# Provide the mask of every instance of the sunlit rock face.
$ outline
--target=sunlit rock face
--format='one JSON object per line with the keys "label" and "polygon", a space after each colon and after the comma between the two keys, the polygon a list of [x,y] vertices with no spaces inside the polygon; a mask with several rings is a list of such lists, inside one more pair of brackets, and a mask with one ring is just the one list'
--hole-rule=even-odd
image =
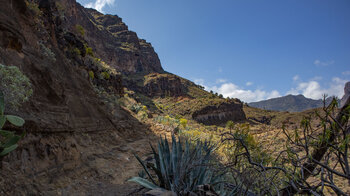
{"label": "sunlit rock face", "polygon": [[246,120],[246,117],[244,112],[243,111],[242,107],[242,103],[232,102],[228,102],[230,103],[223,103],[217,106],[208,106],[200,110],[193,113],[192,118],[198,122],[202,123],[206,125],[216,125],[225,123],[228,121],[232,121],[236,122],[239,121]]}
{"label": "sunlit rock face", "polygon": [[348,99],[349,99],[350,95],[350,82],[348,82],[345,84],[344,91],[344,95],[341,100],[340,105],[340,107],[343,107]]}

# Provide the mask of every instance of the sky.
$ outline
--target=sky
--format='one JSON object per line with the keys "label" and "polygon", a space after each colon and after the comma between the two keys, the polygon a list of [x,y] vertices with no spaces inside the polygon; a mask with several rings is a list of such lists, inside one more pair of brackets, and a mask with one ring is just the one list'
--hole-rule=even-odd
{"label": "sky", "polygon": [[78,0],[84,7],[92,7],[105,14],[118,15],[128,25],[129,29],[136,32],[140,38],[145,39],[153,45],[165,70],[190,80],[224,96],[238,98],[245,102],[257,101],[292,94],[302,94],[308,98],[319,99],[325,94],[342,97],[344,85],[350,78],[350,0],[344,0],[228,0]]}

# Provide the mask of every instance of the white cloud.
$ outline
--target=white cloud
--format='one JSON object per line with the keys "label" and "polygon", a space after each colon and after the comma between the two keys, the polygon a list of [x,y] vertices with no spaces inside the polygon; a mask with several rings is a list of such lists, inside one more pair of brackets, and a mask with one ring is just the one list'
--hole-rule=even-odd
{"label": "white cloud", "polygon": [[85,7],[92,8],[93,8],[100,12],[104,12],[103,11],[102,9],[107,5],[113,5],[113,4],[115,0],[96,0],[95,2],[91,2],[86,4]]}
{"label": "white cloud", "polygon": [[342,72],[342,75],[350,75],[350,70]]}
{"label": "white cloud", "polygon": [[250,86],[253,85],[253,82],[246,82],[246,86]]}
{"label": "white cloud", "polygon": [[296,81],[300,79],[299,75],[295,75],[293,78],[293,81]]}
{"label": "white cloud", "polygon": [[225,79],[217,79],[216,82],[218,84],[227,82],[227,80]]}
{"label": "white cloud", "polygon": [[334,60],[328,61],[322,61],[317,59],[314,61],[314,65],[319,66],[328,66],[333,64],[336,62]]}
{"label": "white cloud", "polygon": [[204,79],[200,79],[202,78],[198,79],[194,79],[194,82],[195,84],[204,86],[204,82],[205,84]]}
{"label": "white cloud", "polygon": [[223,95],[225,97],[238,98],[243,101],[245,102],[249,102],[258,101],[271,98],[278,97],[280,96],[279,92],[275,90],[270,92],[264,91],[259,89],[253,90],[255,91],[244,89],[232,83],[225,83],[218,86],[206,87],[206,90],[213,90],[213,91]]}
{"label": "white cloud", "polygon": [[292,95],[302,94],[306,97],[314,99],[319,99],[323,98],[323,95],[326,94],[329,96],[336,96],[341,98],[342,97],[344,93],[343,94],[344,85],[348,81],[337,77],[333,77],[335,78],[332,78],[332,82],[327,85],[329,86],[325,88],[321,87],[320,83],[319,82],[315,80],[311,80],[307,82],[302,82],[298,83],[297,87],[292,89],[287,92],[287,94],[294,94]]}

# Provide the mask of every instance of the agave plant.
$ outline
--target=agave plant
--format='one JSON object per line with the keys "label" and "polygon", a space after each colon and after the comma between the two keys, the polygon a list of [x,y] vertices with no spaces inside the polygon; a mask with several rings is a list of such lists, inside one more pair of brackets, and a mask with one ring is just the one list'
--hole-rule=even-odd
{"label": "agave plant", "polygon": [[17,116],[11,115],[5,115],[4,112],[5,106],[4,99],[4,95],[0,90],[0,159],[18,147],[18,141],[24,136],[24,132],[22,135],[17,135],[13,132],[4,130],[2,130],[4,125],[7,121],[16,126],[21,126],[23,125],[25,121],[21,118]]}
{"label": "agave plant", "polygon": [[217,188],[217,186],[223,175],[213,171],[209,166],[211,158],[211,154],[214,148],[215,147],[207,142],[200,142],[198,141],[196,145],[192,146],[188,140],[186,140],[184,146],[180,139],[177,141],[173,134],[171,145],[166,138],[160,138],[158,145],[158,152],[151,146],[153,158],[153,162],[143,162],[136,154],[135,156],[142,166],[148,179],[140,177],[134,177],[129,180],[138,183],[143,186],[150,189],[163,189],[172,191],[180,195],[196,192],[200,185],[210,185]]}

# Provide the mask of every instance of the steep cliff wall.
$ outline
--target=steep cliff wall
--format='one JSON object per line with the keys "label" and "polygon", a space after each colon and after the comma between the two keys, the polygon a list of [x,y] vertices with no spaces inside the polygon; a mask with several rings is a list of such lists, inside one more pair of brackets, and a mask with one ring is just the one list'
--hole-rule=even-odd
{"label": "steep cliff wall", "polygon": [[76,3],[75,0],[61,0],[59,4],[63,7],[59,14],[64,15],[64,21],[68,24],[67,29],[73,32],[78,30],[76,28],[80,26],[84,29],[84,33],[80,35],[86,41],[88,46],[92,48],[95,55],[104,60],[108,64],[115,68],[119,71],[124,72],[138,73],[141,72],[146,73],[159,72],[163,72],[160,61],[151,44],[142,39],[139,39],[136,33],[128,30],[128,26],[123,23],[121,18],[115,15],[105,15],[100,13],[95,10],[85,8]]}
{"label": "steep cliff wall", "polygon": [[[123,152],[129,151],[129,143],[147,135],[151,135],[147,128],[125,111],[117,106],[110,108],[102,102],[93,85],[111,89],[116,95],[121,94],[123,88],[120,75],[107,72],[111,70],[102,66],[100,61],[88,54],[86,47],[94,43],[87,38],[92,38],[91,32],[98,31],[97,27],[93,24],[89,24],[94,31],[86,31],[86,37],[76,32],[73,17],[78,21],[89,21],[85,14],[89,13],[73,0],[52,1],[48,0],[36,1],[12,0],[0,0],[0,63],[7,66],[17,66],[31,81],[33,89],[33,96],[15,114],[22,117],[26,120],[24,128],[18,131],[27,131],[26,136],[21,140],[17,149],[2,160],[2,166],[0,178],[0,195],[67,195],[90,194],[94,189],[109,183],[118,183],[126,179],[121,168],[126,167],[131,157],[122,157]],[[110,33],[101,31],[101,38],[96,35],[97,43],[109,43],[102,37]],[[110,63],[117,62],[125,54],[118,53],[109,59]],[[105,71],[111,77],[101,78],[96,78]],[[126,66],[134,66],[136,71],[137,63],[131,63]],[[91,78],[89,71],[94,72],[95,78]],[[94,50],[95,54],[104,53],[99,50]],[[111,34],[110,39],[116,39]],[[65,9],[60,8],[64,5]]]}

